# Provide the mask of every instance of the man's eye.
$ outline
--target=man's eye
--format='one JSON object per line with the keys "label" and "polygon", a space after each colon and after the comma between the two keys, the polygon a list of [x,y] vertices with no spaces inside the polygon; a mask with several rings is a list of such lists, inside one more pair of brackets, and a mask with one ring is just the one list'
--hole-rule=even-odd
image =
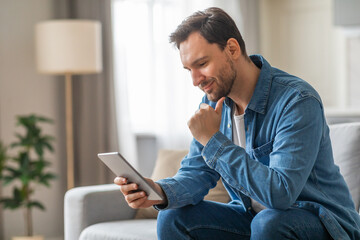
{"label": "man's eye", "polygon": [[199,66],[203,66],[206,65],[206,62],[203,62],[199,64]]}

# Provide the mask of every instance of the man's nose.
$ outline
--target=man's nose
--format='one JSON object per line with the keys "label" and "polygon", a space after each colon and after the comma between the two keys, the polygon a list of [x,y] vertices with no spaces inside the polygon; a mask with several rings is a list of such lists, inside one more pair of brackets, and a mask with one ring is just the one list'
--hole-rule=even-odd
{"label": "man's nose", "polygon": [[192,78],[193,82],[194,87],[195,86],[199,86],[201,83],[205,78],[205,77],[200,71],[196,70],[192,70],[191,73]]}

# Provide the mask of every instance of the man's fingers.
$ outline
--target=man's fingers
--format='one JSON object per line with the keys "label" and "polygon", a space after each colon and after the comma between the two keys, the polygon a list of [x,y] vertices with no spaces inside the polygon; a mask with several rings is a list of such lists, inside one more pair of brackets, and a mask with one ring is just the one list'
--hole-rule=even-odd
{"label": "man's fingers", "polygon": [[[223,98],[219,99],[216,105],[215,110],[218,114],[220,113],[221,115],[224,99],[225,101],[225,97],[221,97]],[[201,103],[200,106],[200,107],[197,112],[201,109],[208,109],[210,106],[209,105],[205,103]]]}
{"label": "man's fingers", "polygon": [[127,183],[127,179],[122,177],[117,177],[114,179],[114,183],[118,185],[123,185]]}
{"label": "man's fingers", "polygon": [[146,196],[139,198],[131,202],[128,202],[128,204],[131,208],[136,209],[140,208],[145,202],[146,202],[147,198]]}
{"label": "man's fingers", "polygon": [[125,200],[129,203],[131,203],[138,200],[138,199],[146,197],[146,195],[144,191],[139,191],[141,192],[137,192],[129,194],[125,196]]}
{"label": "man's fingers", "polygon": [[210,106],[209,105],[205,103],[201,103],[200,105],[200,109],[208,109]]}
{"label": "man's fingers", "polygon": [[134,183],[133,184],[129,184],[123,185],[120,186],[120,190],[124,195],[128,195],[130,193],[134,191],[137,191],[138,189],[138,185]]}
{"label": "man's fingers", "polygon": [[215,112],[219,114],[220,114],[222,113],[223,103],[225,99],[225,97],[223,97],[219,100],[218,101],[215,108]]}

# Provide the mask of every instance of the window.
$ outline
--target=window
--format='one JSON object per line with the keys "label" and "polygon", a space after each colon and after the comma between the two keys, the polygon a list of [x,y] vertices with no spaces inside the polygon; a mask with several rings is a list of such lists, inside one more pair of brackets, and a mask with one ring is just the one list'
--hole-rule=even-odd
{"label": "window", "polygon": [[188,1],[126,0],[114,0],[113,6],[114,51],[115,59],[115,81],[123,84],[116,83],[117,87],[126,88],[126,92],[119,89],[118,93],[122,92],[124,96],[117,96],[117,101],[128,101],[128,116],[119,116],[119,118],[127,118],[133,132],[140,134],[151,134],[156,135],[164,147],[184,147],[188,145],[191,139],[191,135],[187,127],[187,121],[198,107],[204,93],[192,85],[191,76],[183,69],[177,49],[168,42],[170,33],[174,31],[179,23],[196,9],[204,9],[205,6],[199,8],[195,6],[189,7]]}
{"label": "window", "polygon": [[150,134],[156,136],[160,147],[175,148],[184,148],[188,146],[192,138],[186,123],[196,110],[204,94],[201,90],[193,86],[190,74],[183,68],[177,48],[168,43],[169,36],[181,22],[185,18],[194,12],[212,6],[216,6],[217,1],[224,10],[239,16],[239,10],[238,1],[186,0],[113,0],[113,20],[115,71],[115,80],[117,88],[116,100],[121,109],[118,113],[118,117],[121,121],[125,121],[133,133],[140,134]]}

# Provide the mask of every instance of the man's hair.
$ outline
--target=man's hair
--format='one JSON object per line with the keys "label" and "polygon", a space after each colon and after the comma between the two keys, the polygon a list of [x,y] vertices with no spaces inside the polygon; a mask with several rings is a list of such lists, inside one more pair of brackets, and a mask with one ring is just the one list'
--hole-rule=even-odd
{"label": "man's hair", "polygon": [[231,37],[237,40],[240,46],[243,56],[247,57],[245,43],[233,19],[223,10],[215,7],[211,7],[204,10],[196,12],[190,16],[185,19],[170,36],[170,43],[174,43],[178,49],[181,43],[187,39],[191,33],[195,32],[199,32],[209,43],[216,43],[223,50],[227,44],[227,42]]}

